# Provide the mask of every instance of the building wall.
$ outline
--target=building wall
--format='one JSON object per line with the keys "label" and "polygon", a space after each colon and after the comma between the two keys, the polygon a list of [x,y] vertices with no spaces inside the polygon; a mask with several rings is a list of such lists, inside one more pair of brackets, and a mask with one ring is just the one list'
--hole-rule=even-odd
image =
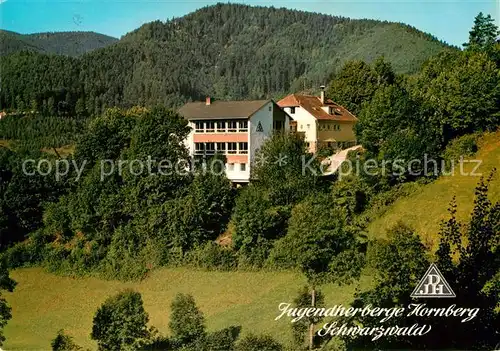
{"label": "building wall", "polygon": [[[338,143],[350,142],[355,143],[356,137],[354,131],[354,123],[350,122],[326,121],[319,121],[318,140],[319,143],[337,142]],[[337,126],[340,130],[337,129],[333,126]]]}
{"label": "building wall", "polygon": [[[273,117],[274,109],[279,108],[270,101],[252,116],[249,121],[249,130],[250,134],[249,149],[250,163],[255,162],[255,157],[256,153],[265,141],[268,138],[272,136],[273,130]],[[259,122],[262,127],[262,131],[257,131],[259,124]]]}
{"label": "building wall", "polygon": [[297,132],[304,133],[305,137],[305,142],[309,144],[309,152],[316,152],[317,130],[317,122],[316,118],[311,115],[308,111],[301,107],[296,107],[294,115],[291,112],[291,107],[287,107],[283,109],[297,122]]}
{"label": "building wall", "polygon": [[[354,133],[354,122],[346,122],[318,120],[307,111],[300,107],[295,107],[295,114],[291,114],[291,107],[287,107],[283,109],[297,122],[297,131],[305,134],[305,142],[309,144],[309,151],[315,153],[322,144],[334,143],[350,145],[354,145],[356,142],[356,137]],[[334,129],[333,125],[340,126],[340,130]],[[331,129],[324,128],[329,125]]]}
{"label": "building wall", "polygon": [[[242,183],[249,182],[251,171],[251,165],[255,160],[255,155],[258,150],[266,140],[271,137],[274,131],[274,123],[279,122],[285,132],[289,130],[290,126],[290,118],[281,108],[271,101],[270,101],[258,111],[254,113],[248,121],[248,132],[224,133],[195,133],[195,121],[190,121],[189,125],[192,129],[188,137],[185,142],[190,152],[190,157],[195,157],[195,143],[239,142],[248,142],[248,154],[226,154],[226,174],[229,179],[236,183]],[[258,132],[259,123],[263,130]]]}
{"label": "building wall", "polygon": [[[206,133],[200,133],[195,131],[195,122],[190,120],[189,124],[191,131],[185,141],[185,143],[189,150],[190,157],[196,157],[195,152],[195,143],[216,143],[221,142],[226,143],[233,142],[237,143],[242,142],[250,143],[249,132],[228,132],[224,133],[220,132]],[[229,154],[226,149],[226,175],[232,182],[248,182],[250,173],[249,154]],[[242,169],[242,164],[244,164],[244,169]],[[229,120],[236,120],[234,119],[226,119]]]}

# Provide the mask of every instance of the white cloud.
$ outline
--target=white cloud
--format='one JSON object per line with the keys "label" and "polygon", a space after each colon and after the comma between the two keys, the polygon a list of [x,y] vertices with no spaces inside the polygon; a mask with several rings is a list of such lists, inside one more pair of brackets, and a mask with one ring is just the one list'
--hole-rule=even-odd
{"label": "white cloud", "polygon": [[0,0],[0,5],[8,1],[6,0]]}

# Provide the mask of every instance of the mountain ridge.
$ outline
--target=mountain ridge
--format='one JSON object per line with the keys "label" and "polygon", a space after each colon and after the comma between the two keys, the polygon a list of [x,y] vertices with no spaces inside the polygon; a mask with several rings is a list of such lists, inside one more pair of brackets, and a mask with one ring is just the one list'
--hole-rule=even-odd
{"label": "mountain ridge", "polygon": [[48,54],[52,54],[72,56],[78,56],[94,50],[108,46],[118,41],[118,39],[113,37],[92,31],[74,31],[52,32],[43,32],[24,34],[6,30],[0,30],[0,55],[6,55],[21,51],[30,51]]}
{"label": "mountain ridge", "polygon": [[[111,106],[154,105],[178,106],[189,100],[198,100],[210,95],[217,99],[235,100],[277,97],[293,92],[316,88],[327,82],[347,60],[355,59],[370,62],[381,56],[391,63],[397,73],[414,73],[429,58],[450,47],[436,38],[407,25],[373,20],[359,20],[301,11],[233,4],[219,4],[205,7],[182,17],[163,22],[157,21],[149,22],[130,32],[111,45],[88,52],[75,59],[48,58],[39,54],[29,55],[17,53],[3,57],[3,76],[14,83],[0,92],[0,103],[3,108],[16,108],[19,100],[21,106],[30,105],[33,99],[38,106],[47,105],[49,96],[54,96],[56,105],[61,99],[74,110],[78,99],[84,99],[80,103],[90,114],[102,112],[103,108]],[[30,79],[37,76],[45,79],[43,86]]]}

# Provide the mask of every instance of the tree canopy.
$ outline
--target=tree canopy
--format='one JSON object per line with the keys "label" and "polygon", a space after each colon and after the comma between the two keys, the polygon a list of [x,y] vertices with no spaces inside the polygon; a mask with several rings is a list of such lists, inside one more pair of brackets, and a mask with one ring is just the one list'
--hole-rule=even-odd
{"label": "tree canopy", "polygon": [[[117,43],[75,58],[22,51],[16,51],[0,58],[2,70],[2,89],[0,93],[0,108],[30,111],[34,108],[47,113],[100,115],[107,107],[153,106],[158,104],[175,107],[190,99],[198,100],[210,96],[219,99],[235,100],[268,98],[302,90],[318,89],[343,62],[352,59],[371,61],[379,55],[384,55],[397,72],[415,72],[426,59],[447,47],[435,38],[406,25],[370,20],[355,20],[299,11],[232,4],[219,4],[203,8],[184,17],[170,20],[164,23],[157,21],[146,24],[126,35]],[[61,46],[69,45],[72,39],[65,39],[62,34],[46,34],[45,42],[54,42]],[[80,33],[84,38],[92,33]]]}

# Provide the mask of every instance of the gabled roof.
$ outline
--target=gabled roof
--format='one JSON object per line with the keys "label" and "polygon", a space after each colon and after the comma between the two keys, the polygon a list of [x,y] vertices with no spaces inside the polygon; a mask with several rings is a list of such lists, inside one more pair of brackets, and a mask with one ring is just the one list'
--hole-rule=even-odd
{"label": "gabled roof", "polygon": [[[345,108],[329,99],[323,104],[319,97],[315,96],[295,94],[291,94],[281,100],[277,103],[281,108],[290,107],[302,107],[318,120],[327,120],[350,121],[354,122],[358,119]],[[322,108],[327,106],[333,108],[335,112],[334,114],[330,114]]]}
{"label": "gabled roof", "polygon": [[179,109],[179,113],[185,118],[189,120],[195,120],[226,119],[230,118],[235,119],[246,119],[250,117],[268,103],[273,100],[255,100],[251,101],[212,101],[210,105],[206,105],[206,102],[189,102]]}

